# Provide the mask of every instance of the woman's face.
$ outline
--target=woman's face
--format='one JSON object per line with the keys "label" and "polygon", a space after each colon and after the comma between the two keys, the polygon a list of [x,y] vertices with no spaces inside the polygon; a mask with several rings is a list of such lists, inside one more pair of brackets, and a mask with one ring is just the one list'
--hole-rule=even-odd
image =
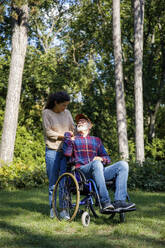
{"label": "woman's face", "polygon": [[68,101],[61,103],[56,103],[55,101],[55,107],[54,108],[55,112],[59,113],[64,111],[66,109],[70,102]]}

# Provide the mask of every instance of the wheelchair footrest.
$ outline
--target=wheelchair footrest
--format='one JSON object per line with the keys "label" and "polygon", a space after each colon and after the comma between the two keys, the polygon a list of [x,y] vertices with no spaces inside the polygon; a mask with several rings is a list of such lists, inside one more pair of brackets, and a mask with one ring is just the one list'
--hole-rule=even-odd
{"label": "wheelchair footrest", "polygon": [[100,210],[100,213],[105,214],[121,213],[129,212],[133,211],[137,211],[136,210],[135,206],[134,208],[126,209],[122,209],[118,210],[120,209],[108,210]]}

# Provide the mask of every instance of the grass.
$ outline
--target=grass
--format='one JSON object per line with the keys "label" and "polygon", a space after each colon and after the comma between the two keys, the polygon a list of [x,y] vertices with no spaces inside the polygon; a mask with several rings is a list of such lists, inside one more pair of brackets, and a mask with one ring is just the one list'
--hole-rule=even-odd
{"label": "grass", "polygon": [[66,222],[60,222],[55,219],[50,219],[49,214],[48,197],[47,188],[40,189],[7,191],[0,191],[0,247],[3,248],[89,248],[98,248],[102,247],[107,248],[165,248],[165,193],[153,193],[137,191],[130,193],[131,200],[137,204],[137,211],[128,213],[126,215],[126,222],[121,224],[118,221],[119,216],[115,216],[115,220],[109,220],[108,216],[102,215],[97,219],[91,216],[91,222],[88,228],[83,227],[80,218],[70,223]]}

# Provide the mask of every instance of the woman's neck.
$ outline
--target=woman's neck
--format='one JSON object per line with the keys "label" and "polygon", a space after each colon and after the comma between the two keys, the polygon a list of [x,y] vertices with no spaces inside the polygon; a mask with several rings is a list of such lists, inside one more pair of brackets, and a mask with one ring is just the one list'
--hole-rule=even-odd
{"label": "woman's neck", "polygon": [[53,112],[57,113],[61,113],[56,107],[55,105],[52,109]]}

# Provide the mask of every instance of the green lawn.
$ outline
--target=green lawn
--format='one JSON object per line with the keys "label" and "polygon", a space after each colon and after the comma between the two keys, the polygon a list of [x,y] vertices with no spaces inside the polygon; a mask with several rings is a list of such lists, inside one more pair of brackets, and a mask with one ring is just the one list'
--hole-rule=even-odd
{"label": "green lawn", "polygon": [[165,193],[150,193],[138,191],[136,192],[130,192],[131,200],[137,204],[137,211],[128,213],[126,215],[126,222],[121,224],[118,221],[119,216],[116,216],[114,221],[108,219],[109,216],[101,215],[99,219],[94,219],[92,216],[90,226],[85,229],[82,225],[80,219],[70,223],[63,222],[59,222],[55,219],[49,219],[49,213],[47,188],[42,189],[22,190],[8,192],[4,191],[0,191],[0,248],[84,248],[99,248],[103,247],[112,248],[110,247],[119,248],[158,248],[165,248]]}

